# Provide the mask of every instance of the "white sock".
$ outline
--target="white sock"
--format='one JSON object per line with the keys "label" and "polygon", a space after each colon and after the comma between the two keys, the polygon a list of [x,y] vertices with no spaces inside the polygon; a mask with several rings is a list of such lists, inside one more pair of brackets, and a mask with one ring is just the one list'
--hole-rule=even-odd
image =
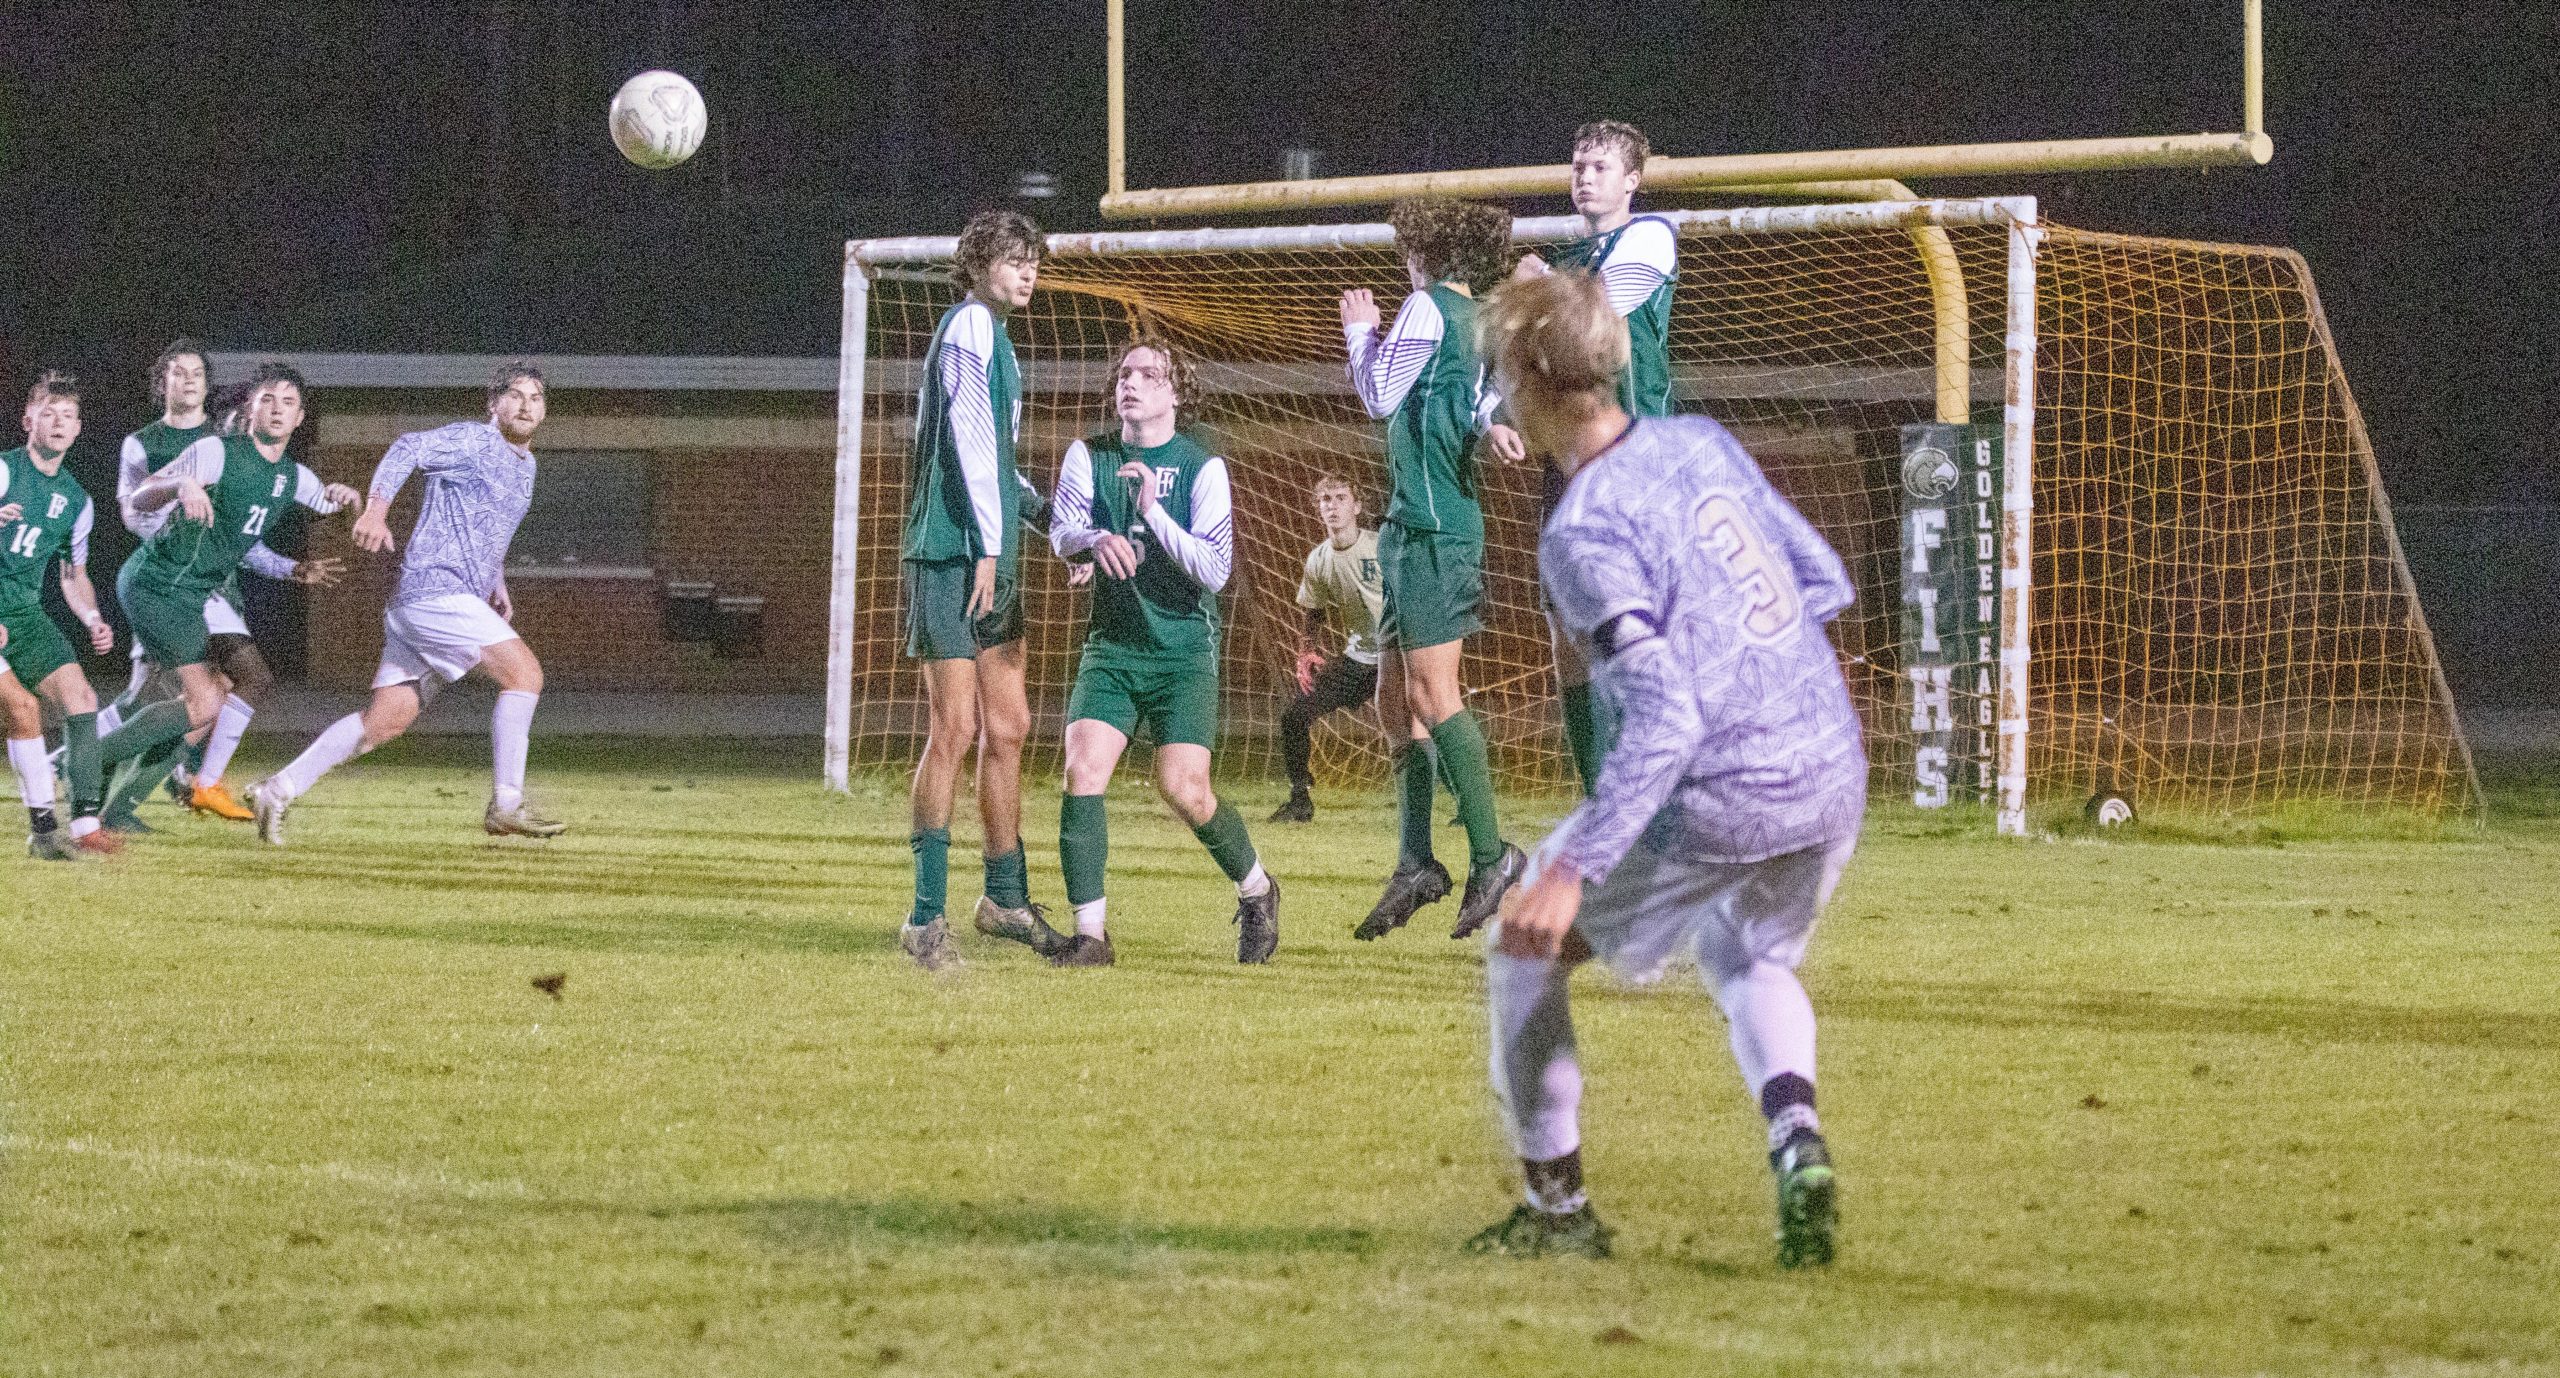
{"label": "white sock", "polygon": [[10,765],[17,779],[23,803],[29,810],[52,809],[56,803],[54,775],[42,737],[8,740],[7,753]]}
{"label": "white sock", "polygon": [[121,711],[111,701],[100,706],[97,715],[97,729],[101,738],[110,735],[122,725],[123,720]]}
{"label": "white sock", "polygon": [[1493,951],[1488,958],[1488,1002],[1492,1030],[1490,1072],[1517,1156],[1540,1163],[1564,1156],[1579,1147],[1578,1108],[1582,1085],[1566,983],[1568,968],[1558,959],[1525,959]]}
{"label": "white sock", "polygon": [[1106,936],[1106,899],[1098,899],[1073,906],[1076,931],[1079,935],[1101,938]]}
{"label": "white sock", "polygon": [[1272,882],[1257,857],[1247,876],[1237,883],[1238,896],[1248,899],[1256,898],[1268,892]]}
{"label": "white sock", "polygon": [[196,772],[195,781],[202,786],[222,783],[228,766],[256,710],[246,701],[235,694],[227,697],[217,717],[215,725],[208,739],[201,768]]}
{"label": "white sock", "polygon": [[529,732],[539,695],[521,691],[502,691],[497,697],[492,713],[494,802],[501,811],[519,808],[523,801],[523,789],[529,745]]}
{"label": "white sock", "polygon": [[97,833],[101,827],[100,821],[95,815],[74,818],[69,825],[69,833],[74,840]]}
{"label": "white sock", "polygon": [[349,714],[333,723],[287,766],[272,777],[268,784],[288,801],[298,798],[316,784],[327,772],[361,754],[363,750],[363,720],[360,714]]}
{"label": "white sock", "polygon": [[1815,1078],[1815,1016],[1809,1000],[1792,969],[1764,960],[1717,980],[1715,996],[1729,1023],[1732,1051],[1755,1108],[1762,1089],[1774,1075],[1791,1072],[1811,1083]]}

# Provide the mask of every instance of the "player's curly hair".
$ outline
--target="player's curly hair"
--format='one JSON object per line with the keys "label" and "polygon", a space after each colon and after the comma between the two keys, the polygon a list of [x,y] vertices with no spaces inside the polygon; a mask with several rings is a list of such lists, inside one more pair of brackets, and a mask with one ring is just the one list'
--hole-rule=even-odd
{"label": "player's curly hair", "polygon": [[66,369],[48,368],[41,371],[27,397],[27,408],[30,413],[49,398],[66,398],[78,400],[81,395],[79,382],[73,373]]}
{"label": "player's curly hair", "polygon": [[1396,203],[1389,215],[1398,252],[1418,259],[1424,277],[1431,282],[1463,282],[1473,291],[1484,291],[1503,279],[1509,268],[1510,216],[1500,208],[1437,196],[1412,198]]}
{"label": "player's curly hair", "polygon": [[1117,369],[1132,352],[1142,349],[1155,351],[1166,360],[1178,416],[1187,418],[1193,414],[1200,399],[1195,367],[1188,351],[1178,347],[1167,337],[1150,327],[1141,327],[1114,355],[1114,391],[1117,386]]}
{"label": "player's curly hair", "polygon": [[1629,365],[1630,345],[1626,322],[1611,308],[1599,277],[1581,272],[1559,272],[1507,283],[1495,290],[1476,316],[1481,356],[1510,386],[1550,397],[1612,393],[1619,374]]}
{"label": "player's curly hair", "polygon": [[1641,172],[1650,156],[1650,146],[1646,135],[1632,124],[1615,120],[1602,120],[1584,124],[1575,131],[1571,150],[1577,155],[1587,148],[1613,149],[1620,152],[1627,167]]}
{"label": "player's curly hair", "polygon": [[209,357],[202,345],[190,337],[178,337],[160,352],[152,367],[149,379],[149,395],[154,402],[165,402],[167,369],[176,358],[192,355],[206,368],[208,388],[212,382]]}
{"label": "player's curly hair", "polygon": [[212,391],[209,395],[207,414],[214,419],[217,430],[222,434],[235,435],[245,433],[245,411],[253,389],[249,383],[243,382],[226,386]]}
{"label": "player's curly hair", "polygon": [[542,372],[528,360],[515,359],[502,364],[491,374],[486,391],[487,400],[492,406],[520,379],[530,379],[547,394],[547,382]]}
{"label": "player's curly hair", "polygon": [[280,361],[269,361],[257,365],[248,381],[247,397],[254,397],[269,386],[278,383],[289,383],[300,393],[307,394],[309,390],[305,377],[298,369]]}
{"label": "player's curly hair", "polygon": [[1046,238],[1033,220],[1019,212],[999,209],[983,211],[971,217],[960,232],[953,266],[964,286],[973,289],[984,283],[986,271],[996,262],[1026,258],[1037,264],[1047,260]]}

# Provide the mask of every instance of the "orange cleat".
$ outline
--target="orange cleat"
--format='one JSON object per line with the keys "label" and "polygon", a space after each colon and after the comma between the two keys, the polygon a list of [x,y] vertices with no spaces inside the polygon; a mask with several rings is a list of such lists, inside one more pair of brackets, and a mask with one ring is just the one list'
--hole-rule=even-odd
{"label": "orange cleat", "polygon": [[254,813],[234,797],[222,783],[217,782],[210,784],[199,784],[190,793],[188,804],[194,812],[209,814],[228,821],[245,822],[254,820]]}
{"label": "orange cleat", "polygon": [[72,845],[82,851],[102,857],[119,855],[126,845],[121,836],[102,828],[72,840]]}

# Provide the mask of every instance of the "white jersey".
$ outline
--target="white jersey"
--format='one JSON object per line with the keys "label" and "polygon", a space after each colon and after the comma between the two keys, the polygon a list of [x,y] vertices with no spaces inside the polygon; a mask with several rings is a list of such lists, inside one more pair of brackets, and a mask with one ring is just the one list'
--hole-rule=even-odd
{"label": "white jersey", "polygon": [[508,547],[532,500],[537,464],[531,452],[512,445],[491,423],[459,422],[432,430],[405,434],[395,441],[373,475],[369,497],[389,503],[414,471],[428,476],[426,496],[403,557],[399,582],[389,603],[394,607],[453,593],[485,599],[502,583]]}
{"label": "white jersey", "polygon": [[1383,585],[1376,530],[1362,528],[1348,547],[1337,547],[1330,538],[1317,544],[1306,556],[1295,600],[1301,608],[1340,615],[1346,628],[1345,655],[1359,664],[1377,665],[1381,657],[1376,627],[1383,614]]}

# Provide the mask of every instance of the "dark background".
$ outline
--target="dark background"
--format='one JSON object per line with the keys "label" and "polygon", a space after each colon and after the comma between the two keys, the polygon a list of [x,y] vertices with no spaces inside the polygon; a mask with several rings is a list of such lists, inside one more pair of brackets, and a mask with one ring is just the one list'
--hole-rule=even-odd
{"label": "dark background", "polygon": [[[1089,227],[1103,181],[1102,4],[818,3],[41,5],[5,0],[0,15],[0,378],[19,389],[38,364],[66,363],[90,381],[83,473],[104,473],[114,438],[150,416],[142,378],[160,343],[183,331],[237,347],[832,354],[841,240],[852,234],[947,232],[971,209],[1005,199],[1022,169],[1053,173],[1062,193],[1040,213],[1053,228]],[[1638,122],[1662,152],[1683,155],[2237,129],[2239,122],[2239,0],[2183,5],[1934,3],[1457,5],[1356,0],[1130,0],[1130,182],[1141,187],[1269,178],[1285,143],[1322,149],[1327,174],[1561,161],[1573,125],[1605,114]],[[2560,17],[2546,4],[2269,3],[2266,108],[2277,156],[2269,167],[1924,184],[1923,192],[2028,191],[2073,226],[2295,246],[2310,261],[2393,496],[2407,509],[2553,504],[2560,305],[2550,251]],[[605,104],[623,77],[652,65],[682,70],[704,90],[714,121],[703,151],[679,170],[650,174],[619,161],[602,128]],[[2456,516],[2412,510],[2404,521],[2431,598],[2430,542],[2457,573],[2480,553]],[[2546,613],[2560,522],[2500,519],[2539,572],[2525,587]]]}

